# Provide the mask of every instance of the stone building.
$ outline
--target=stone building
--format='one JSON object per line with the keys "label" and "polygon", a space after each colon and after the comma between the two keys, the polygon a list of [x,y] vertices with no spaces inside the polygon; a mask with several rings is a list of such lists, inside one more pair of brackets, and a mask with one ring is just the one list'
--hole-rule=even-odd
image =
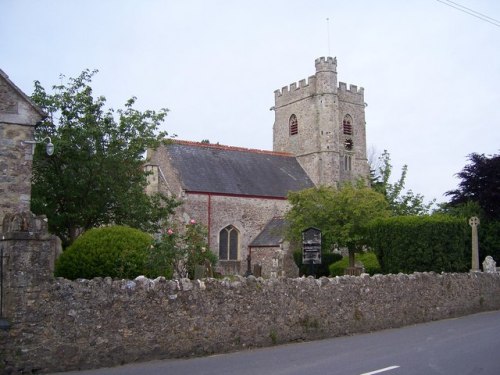
{"label": "stone building", "polygon": [[0,224],[7,212],[29,211],[31,192],[31,173],[33,149],[34,145],[24,142],[34,140],[34,132],[36,124],[46,116],[43,111],[34,104],[9,78],[4,72],[0,69]]}
{"label": "stone building", "polygon": [[286,199],[288,192],[321,185],[336,186],[342,182],[368,178],[369,170],[366,154],[365,106],[363,89],[337,81],[337,58],[323,57],[315,61],[316,73],[307,79],[275,91],[275,120],[273,130],[273,151],[256,150],[202,143],[178,141],[148,152],[149,163],[149,191],[173,195],[184,201],[177,211],[178,218],[184,222],[195,219],[208,227],[210,248],[219,255],[219,270],[225,274],[246,272],[247,257],[252,251],[252,263],[261,265],[263,276],[283,275],[294,276],[287,245],[283,240],[283,222],[281,218],[289,207]]}

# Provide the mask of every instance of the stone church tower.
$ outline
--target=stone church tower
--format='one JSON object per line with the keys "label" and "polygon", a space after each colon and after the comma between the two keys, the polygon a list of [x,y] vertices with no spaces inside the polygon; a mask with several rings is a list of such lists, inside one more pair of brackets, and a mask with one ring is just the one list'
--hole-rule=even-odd
{"label": "stone church tower", "polygon": [[315,60],[316,74],[300,81],[275,91],[275,121],[273,131],[273,150],[277,152],[288,152],[294,155],[315,185],[335,186],[344,181],[354,181],[360,178],[368,179],[369,167],[367,163],[364,90],[354,85],[348,87],[344,82],[337,83],[337,58],[323,57]]}

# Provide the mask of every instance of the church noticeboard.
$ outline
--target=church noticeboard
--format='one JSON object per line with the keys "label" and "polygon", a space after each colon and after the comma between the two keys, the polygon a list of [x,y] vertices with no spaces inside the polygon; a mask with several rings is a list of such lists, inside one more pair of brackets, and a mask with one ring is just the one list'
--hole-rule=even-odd
{"label": "church noticeboard", "polygon": [[321,231],[316,228],[310,227],[302,232],[303,264],[321,264]]}

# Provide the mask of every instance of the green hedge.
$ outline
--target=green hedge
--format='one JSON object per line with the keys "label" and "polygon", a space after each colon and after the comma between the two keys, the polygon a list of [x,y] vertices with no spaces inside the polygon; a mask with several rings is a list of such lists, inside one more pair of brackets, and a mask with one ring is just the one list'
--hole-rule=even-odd
{"label": "green hedge", "polygon": [[151,236],[139,230],[122,226],[114,226],[112,227],[95,228],[86,232],[76,239],[73,244],[66,249],[57,260],[55,270],[55,276],[71,279],[83,278],[90,279],[94,277],[107,277],[131,279],[146,273],[146,264],[153,241]]}
{"label": "green hedge", "polygon": [[[372,252],[367,252],[365,253],[360,253],[355,255],[355,261],[360,262],[364,265],[365,271],[371,275],[383,272],[382,271],[376,255]],[[347,256],[340,260],[330,265],[329,268],[330,276],[340,276],[344,275],[344,270],[348,267],[349,263],[349,257]]]}
{"label": "green hedge", "polygon": [[371,223],[368,228],[368,238],[370,247],[374,250],[380,263],[383,273],[406,273],[432,271],[439,272],[463,272],[470,269],[470,229],[464,220],[449,216],[440,215],[432,216],[403,216],[377,220]]}

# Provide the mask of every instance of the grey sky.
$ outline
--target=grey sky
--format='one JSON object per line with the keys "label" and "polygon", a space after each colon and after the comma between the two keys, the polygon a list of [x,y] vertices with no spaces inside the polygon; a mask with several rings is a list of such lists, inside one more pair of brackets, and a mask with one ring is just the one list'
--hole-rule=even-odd
{"label": "grey sky", "polygon": [[[497,86],[500,82],[500,28],[433,0],[382,1],[290,0],[265,1],[163,0],[0,0],[0,66],[27,95],[33,93],[33,80],[40,80],[46,89],[59,82],[59,73],[73,78],[86,68],[100,70],[93,83],[95,94],[106,96],[111,107],[118,108],[132,95],[137,96],[139,109],[171,109],[163,128],[181,139],[196,141],[204,139],[229,145],[272,150],[272,137],[274,90],[314,74],[314,59],[329,54],[338,58],[338,81],[365,87],[368,146],[380,153],[385,149],[390,152],[397,178],[404,163],[409,166],[407,189],[444,202],[443,192],[456,188],[458,181],[454,176],[466,163],[466,156],[473,152],[492,154],[500,151],[500,95]],[[493,0],[456,0],[460,4],[500,20],[500,2]],[[330,47],[328,45],[326,17],[330,25]]]}

